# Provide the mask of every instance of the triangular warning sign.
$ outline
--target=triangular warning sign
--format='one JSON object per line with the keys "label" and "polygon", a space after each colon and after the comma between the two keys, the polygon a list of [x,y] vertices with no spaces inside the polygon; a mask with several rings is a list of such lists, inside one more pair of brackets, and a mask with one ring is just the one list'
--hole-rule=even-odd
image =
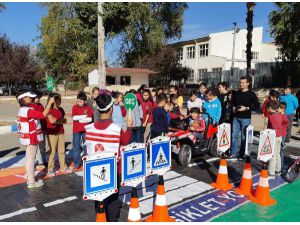
{"label": "triangular warning sign", "polygon": [[154,163],[155,166],[160,166],[158,165],[166,164],[168,161],[166,157],[162,147],[160,146],[156,159]]}
{"label": "triangular warning sign", "polygon": [[223,147],[229,145],[229,141],[227,135],[226,130],[224,129],[220,139],[219,146],[219,147]]}
{"label": "triangular warning sign", "polygon": [[272,148],[269,136],[268,135],[265,141],[261,150],[260,155],[264,155],[272,153]]}

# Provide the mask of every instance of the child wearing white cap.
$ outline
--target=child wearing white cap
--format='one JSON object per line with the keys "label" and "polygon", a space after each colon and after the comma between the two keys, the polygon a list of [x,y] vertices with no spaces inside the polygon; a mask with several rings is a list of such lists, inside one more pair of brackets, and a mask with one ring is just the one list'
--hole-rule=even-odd
{"label": "child wearing white cap", "polygon": [[34,172],[34,166],[37,148],[38,143],[44,140],[43,135],[41,128],[40,119],[44,119],[48,114],[54,101],[54,98],[51,98],[43,112],[39,112],[28,106],[32,103],[32,98],[35,98],[37,96],[35,94],[28,92],[18,95],[17,99],[20,105],[20,109],[18,115],[18,132],[20,137],[20,141],[22,145],[26,146],[26,156],[25,154],[26,161],[25,166],[27,177],[27,186],[29,189],[39,187],[44,185],[43,180],[35,181]]}

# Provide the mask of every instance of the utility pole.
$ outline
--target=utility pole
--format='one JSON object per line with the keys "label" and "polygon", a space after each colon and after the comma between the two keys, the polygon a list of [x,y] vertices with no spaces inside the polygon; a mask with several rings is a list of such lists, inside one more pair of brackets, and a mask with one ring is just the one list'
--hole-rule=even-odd
{"label": "utility pole", "polygon": [[105,55],[104,51],[105,43],[105,34],[102,17],[103,13],[103,8],[102,6],[103,2],[98,2],[98,72],[99,76],[98,83],[99,88],[103,88],[103,90],[106,86],[106,78],[105,59]]}
{"label": "utility pole", "polygon": [[241,29],[237,28],[237,23],[235,22],[233,22],[234,27],[233,28],[233,43],[232,54],[231,71],[230,84],[231,88],[233,84],[233,73],[234,69],[235,53],[235,49],[236,35],[239,31]]}

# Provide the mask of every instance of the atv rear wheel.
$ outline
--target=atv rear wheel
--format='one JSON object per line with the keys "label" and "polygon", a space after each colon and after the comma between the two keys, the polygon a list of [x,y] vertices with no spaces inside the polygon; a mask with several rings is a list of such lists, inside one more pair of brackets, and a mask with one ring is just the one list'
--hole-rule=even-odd
{"label": "atv rear wheel", "polygon": [[209,149],[209,154],[212,156],[216,157],[220,157],[220,155],[218,151],[217,150],[217,140],[218,139],[214,138],[213,139],[210,143],[208,147]]}
{"label": "atv rear wheel", "polygon": [[191,162],[192,156],[192,148],[191,146],[187,144],[183,144],[180,148],[180,151],[179,149],[177,160],[180,165],[186,166]]}

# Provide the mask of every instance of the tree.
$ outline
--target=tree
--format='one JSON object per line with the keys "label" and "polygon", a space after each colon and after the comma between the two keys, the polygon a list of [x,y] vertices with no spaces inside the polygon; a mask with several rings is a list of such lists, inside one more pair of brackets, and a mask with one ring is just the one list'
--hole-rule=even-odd
{"label": "tree", "polygon": [[41,79],[42,75],[41,67],[34,57],[31,55],[29,46],[25,45],[20,45],[15,43],[11,43],[6,36],[1,36],[0,39],[0,81],[6,84],[9,89],[9,93],[11,96],[11,90],[13,85],[15,85],[17,90],[21,84],[25,83],[29,83],[34,81],[38,81]]}
{"label": "tree", "polygon": [[253,11],[256,4],[257,3],[252,2],[248,2],[247,5],[247,16],[246,20],[247,26],[247,42],[246,49],[247,67],[247,76],[253,77],[251,76],[253,75],[251,69],[252,51],[251,52],[252,45],[252,40],[253,22]]}
{"label": "tree", "polygon": [[158,73],[151,76],[151,83],[156,86],[158,85],[162,86],[169,85],[171,81],[181,82],[183,78],[186,81],[188,77],[191,73],[191,69],[186,67],[182,67],[178,59],[175,49],[170,46],[163,47],[158,53],[152,55],[144,56],[137,65],[138,68],[145,68],[150,69]]}
{"label": "tree", "polygon": [[286,83],[291,84],[292,75],[293,71],[299,70],[297,63],[300,59],[300,6],[300,2],[285,2],[283,3],[275,3],[277,8],[271,12],[269,16],[270,32],[275,41],[276,45],[278,45],[281,56],[285,69],[288,73],[286,74],[288,79]]}
{"label": "tree", "polygon": [[[97,3],[48,3],[44,4],[49,8],[48,15],[43,17],[40,29],[42,42],[39,47],[39,55],[44,61],[50,71],[55,74],[62,74],[65,78],[67,74],[72,73],[77,79],[86,80],[87,68],[92,65],[96,65],[97,55]],[[131,67],[135,66],[143,56],[157,53],[169,40],[181,37],[184,10],[188,7],[186,3],[150,3],[114,2],[103,3],[104,12],[102,16],[105,30],[106,40],[117,38],[120,42],[121,47],[119,53],[120,58],[124,66]],[[67,69],[64,73],[60,71],[61,66]]]}

